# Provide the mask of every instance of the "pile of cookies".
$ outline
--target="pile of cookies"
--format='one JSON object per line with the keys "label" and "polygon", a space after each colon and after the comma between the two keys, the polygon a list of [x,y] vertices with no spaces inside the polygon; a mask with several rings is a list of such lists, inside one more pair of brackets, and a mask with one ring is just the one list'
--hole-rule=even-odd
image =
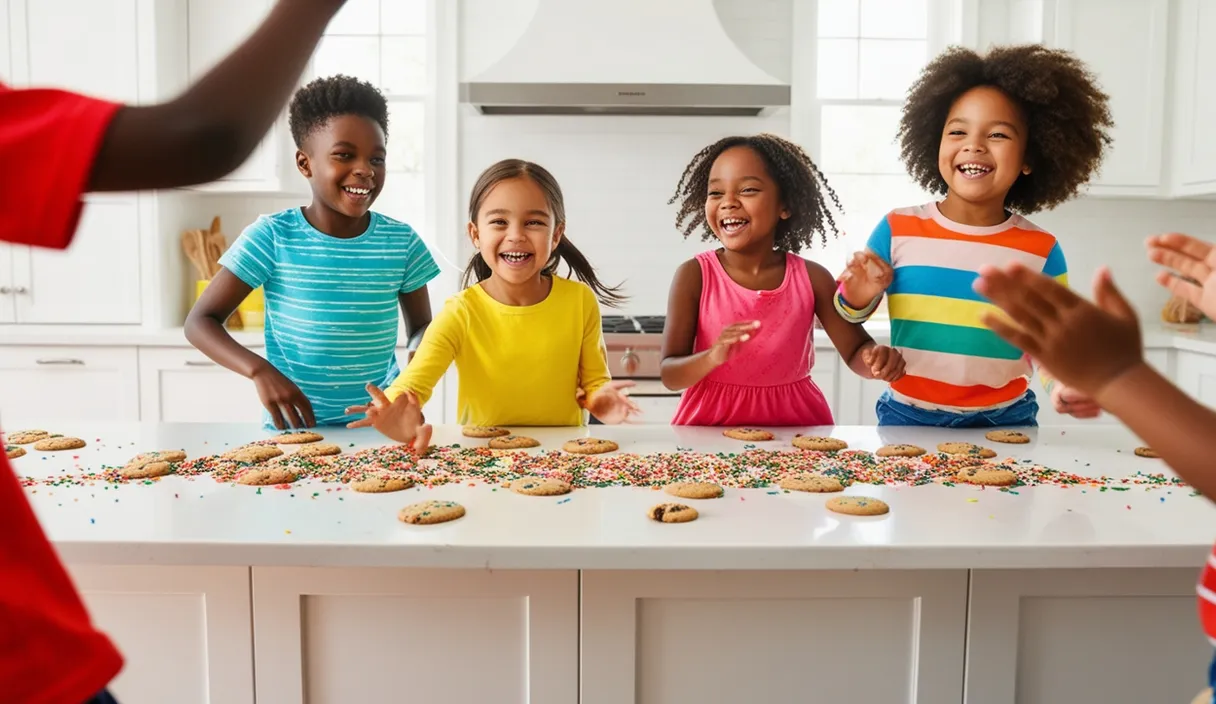
{"label": "pile of cookies", "polygon": [[87,443],[83,439],[53,434],[44,430],[24,430],[12,433],[5,438],[6,442],[5,449],[7,459],[14,459],[25,456],[27,452],[22,445],[32,445],[34,450],[42,452],[52,452],[79,449],[85,447]]}

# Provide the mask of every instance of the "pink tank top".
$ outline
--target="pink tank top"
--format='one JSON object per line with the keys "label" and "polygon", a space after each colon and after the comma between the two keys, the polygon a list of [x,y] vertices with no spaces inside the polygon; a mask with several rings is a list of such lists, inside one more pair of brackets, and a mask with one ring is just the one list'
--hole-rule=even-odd
{"label": "pink tank top", "polygon": [[832,416],[823,394],[809,378],[814,361],[813,333],[816,301],[804,260],[787,252],[784,279],[779,287],[768,292],[744,288],[729,277],[714,250],[697,255],[703,277],[694,352],[701,352],[711,347],[725,327],[742,321],[759,320],[760,326],[749,340],[736,346],[727,362],[685,391],[673,423],[680,425],[729,425],[806,426],[832,424]]}

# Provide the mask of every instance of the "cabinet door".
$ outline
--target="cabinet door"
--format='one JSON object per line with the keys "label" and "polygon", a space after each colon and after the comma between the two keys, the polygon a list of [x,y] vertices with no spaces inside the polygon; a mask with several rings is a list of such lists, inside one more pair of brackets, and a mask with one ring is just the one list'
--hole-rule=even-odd
{"label": "cabinet door", "polygon": [[21,323],[62,324],[137,324],[141,322],[139,218],[138,195],[88,197],[72,246],[63,251],[21,247],[14,249],[14,278],[18,293],[16,297],[16,320]]}
{"label": "cabinet door", "polygon": [[1210,127],[1216,123],[1216,92],[1211,89],[1212,76],[1216,74],[1216,43],[1211,41],[1212,32],[1216,32],[1216,4],[1206,0],[1181,0],[1178,4],[1174,60],[1174,87],[1173,98],[1175,147],[1174,152],[1174,182],[1178,195],[1206,195],[1216,193],[1216,136]]}
{"label": "cabinet door", "polygon": [[139,352],[141,418],[148,421],[167,422],[261,423],[263,410],[253,382],[216,364],[195,350],[182,348],[142,348]]}
{"label": "cabinet door", "polygon": [[1190,396],[1207,406],[1216,409],[1216,357],[1192,352],[1180,351],[1177,358],[1177,385]]}
{"label": "cabinet door", "polygon": [[[247,38],[268,14],[271,4],[270,0],[188,0],[188,74],[191,81],[196,81]],[[230,175],[207,187],[216,190],[277,190],[280,176],[278,153],[281,125],[271,129],[258,147],[244,164]]]}
{"label": "cabinet door", "polygon": [[14,292],[13,267],[13,253],[16,247],[0,243],[0,324],[15,322],[15,304],[16,296]]}
{"label": "cabinet door", "polygon": [[28,78],[31,85],[61,87],[112,100],[129,103],[138,102],[138,71],[137,0],[24,0],[28,35]]}
{"label": "cabinet door", "polygon": [[1110,97],[1110,106],[1115,126],[1111,132],[1114,142],[1093,185],[1093,193],[1117,195],[1158,195],[1162,179],[1161,155],[1164,145],[1164,120],[1169,4],[1168,0],[1122,0],[1114,10],[1108,0],[1056,0],[1055,45],[1073,51],[1096,75],[1103,89]]}
{"label": "cabinet door", "polygon": [[93,347],[50,347],[14,346],[0,349],[0,424],[8,425],[25,420],[42,423],[58,420],[139,421],[137,354],[135,348]]}

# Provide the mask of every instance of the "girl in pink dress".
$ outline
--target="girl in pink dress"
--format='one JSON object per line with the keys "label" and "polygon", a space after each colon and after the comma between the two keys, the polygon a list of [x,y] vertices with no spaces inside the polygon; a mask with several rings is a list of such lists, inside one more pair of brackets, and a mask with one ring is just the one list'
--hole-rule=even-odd
{"label": "girl in pink dress", "polygon": [[681,201],[676,223],[686,237],[701,227],[703,240],[718,240],[723,247],[703,253],[681,265],[673,278],[664,333],[662,379],[668,389],[685,391],[672,424],[711,426],[832,426],[833,416],[821,390],[812,382],[814,320],[817,316],[843,359],[860,377],[894,381],[903,376],[904,362],[898,351],[876,344],[861,326],[844,321],[834,310],[832,299],[838,284],[823,266],[794,254],[819,241],[826,244],[826,228],[836,231],[825,193],[838,210],[841,204],[819,170],[800,147],[780,137],[763,133],[753,137],[728,137],[702,150],[689,164],[671,202]]}

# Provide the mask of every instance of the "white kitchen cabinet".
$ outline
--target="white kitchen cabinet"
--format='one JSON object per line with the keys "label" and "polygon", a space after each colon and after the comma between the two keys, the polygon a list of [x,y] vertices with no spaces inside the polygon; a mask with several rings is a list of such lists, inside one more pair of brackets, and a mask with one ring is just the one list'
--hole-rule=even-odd
{"label": "white kitchen cabinet", "polygon": [[831,410],[835,423],[841,424],[838,386],[838,377],[839,358],[834,349],[817,350],[815,352],[815,360],[811,372],[812,380],[823,394]]}
{"label": "white kitchen cabinet", "polygon": [[[401,701],[405,691],[410,701],[461,702],[494,702],[498,704],[567,704],[578,701],[579,577],[577,571],[526,571],[254,567],[253,572],[253,611],[257,700],[259,704],[335,704]],[[386,510],[390,517],[398,511],[402,496],[355,496]],[[407,531],[460,531],[459,523],[433,526],[398,526],[395,530]]]}
{"label": "white kitchen cabinet", "polygon": [[27,38],[27,80],[30,85],[60,87],[119,102],[136,103],[139,99],[139,82],[137,0],[14,0],[24,13]]}
{"label": "white kitchen cabinet", "polygon": [[10,245],[0,244],[0,324],[16,322],[16,295],[13,274],[13,253],[16,248]]}
{"label": "white kitchen cabinet", "polygon": [[250,576],[249,567],[75,566],[69,569],[94,623],[111,638],[125,658],[124,668],[107,687],[122,704],[253,704],[253,675]]}
{"label": "white kitchen cabinet", "polygon": [[1216,124],[1216,92],[1212,88],[1212,78],[1216,73],[1216,45],[1210,40],[1216,30],[1216,4],[1208,0],[1177,0],[1172,44],[1173,48],[1172,135],[1172,182],[1175,196],[1216,195],[1216,134],[1211,127]]}
{"label": "white kitchen cabinet", "polygon": [[[188,79],[193,84],[251,35],[268,14],[274,3],[270,0],[187,0]],[[295,172],[294,164],[289,157],[289,136],[285,118],[281,115],[246,162],[231,174],[212,183],[199,186],[194,190],[248,192],[281,192],[288,186],[303,188],[298,182],[303,179],[291,179],[290,175]]]}
{"label": "white kitchen cabinet", "polygon": [[582,704],[621,704],[657,702],[881,702],[919,704],[961,701],[967,582],[967,571],[796,572],[596,571],[582,572],[581,699]]}
{"label": "white kitchen cabinet", "polygon": [[[1196,621],[1196,569],[1025,570],[978,570],[971,573],[966,659],[965,704],[1011,704],[1025,702],[1189,702],[1204,685],[1212,651]],[[1083,512],[1064,514],[1080,531],[1089,527]]]}
{"label": "white kitchen cabinet", "polygon": [[215,363],[196,350],[189,348],[140,348],[139,353],[140,395],[140,415],[143,420],[157,422],[234,422],[261,423],[263,408],[253,382]]}
{"label": "white kitchen cabinet", "polygon": [[11,66],[11,24],[9,18],[9,0],[0,0],[0,83],[12,83]]}
{"label": "white kitchen cabinet", "polygon": [[6,346],[0,349],[0,423],[7,424],[12,420],[57,418],[67,420],[139,421],[139,381],[137,351],[132,347],[64,347]]}
{"label": "white kitchen cabinet", "polygon": [[1072,51],[1095,73],[1103,89],[1110,96],[1110,107],[1115,127],[1110,131],[1114,141],[1089,192],[1095,195],[1124,196],[1150,196],[1163,194],[1163,164],[1161,156],[1165,146],[1165,91],[1169,45],[1169,0],[1121,0],[1114,4],[1107,0],[1054,0],[1054,14],[1045,13],[1045,21],[1053,24],[1046,31],[1050,45]]}
{"label": "white kitchen cabinet", "polygon": [[1187,351],[1177,351],[1176,384],[1189,396],[1211,408],[1216,409],[1216,356]]}
{"label": "white kitchen cabinet", "polygon": [[72,245],[64,251],[20,246],[10,248],[14,292],[15,322],[41,324],[139,324],[142,318],[141,281],[138,273],[140,257],[140,195],[129,194],[112,196],[88,196]]}

